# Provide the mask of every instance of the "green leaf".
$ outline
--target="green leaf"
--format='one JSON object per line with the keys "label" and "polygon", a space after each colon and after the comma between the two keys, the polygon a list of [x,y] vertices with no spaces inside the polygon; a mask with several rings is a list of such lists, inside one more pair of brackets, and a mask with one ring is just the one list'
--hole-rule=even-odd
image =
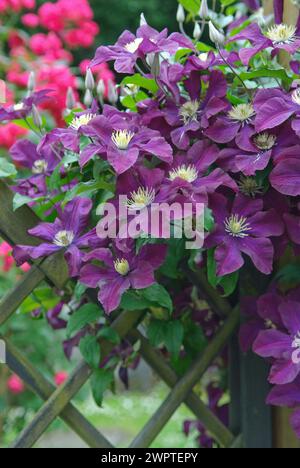
{"label": "green leaf", "polygon": [[105,339],[111,342],[116,345],[119,345],[121,341],[121,340],[118,334],[113,328],[109,327],[104,327],[98,332],[97,337]]}
{"label": "green leaf", "polygon": [[17,172],[16,167],[5,158],[4,157],[0,157],[0,177],[5,178],[9,177],[16,176]]}
{"label": "green leaf", "polygon": [[73,333],[79,331],[87,325],[98,321],[99,318],[103,315],[103,311],[99,305],[93,304],[87,304],[79,308],[70,318],[67,327],[67,337],[70,338]]}
{"label": "green leaf", "polygon": [[206,207],[205,206],[204,217],[204,227],[206,231],[210,232],[214,229],[215,223],[212,210]]}
{"label": "green leaf", "polygon": [[152,303],[139,295],[136,292],[132,291],[128,291],[123,295],[121,303],[121,307],[126,310],[130,311],[143,310],[148,309],[152,304]]}
{"label": "green leaf", "polygon": [[46,310],[52,309],[60,302],[60,298],[55,294],[54,294],[52,288],[42,287],[41,288],[35,289],[34,293],[27,297],[20,307],[20,312],[23,314],[31,313],[32,311],[41,307],[41,306]]}
{"label": "green leaf", "polygon": [[144,290],[141,290],[141,294],[144,298],[150,302],[158,305],[165,308],[171,312],[173,311],[173,303],[169,293],[168,292],[163,286],[157,283]]}
{"label": "green leaf", "polygon": [[196,16],[199,11],[200,7],[200,0],[179,0],[179,1],[184,8],[190,13],[194,16]]}
{"label": "green leaf", "polygon": [[88,364],[92,369],[97,369],[99,366],[101,358],[101,355],[100,346],[98,342],[96,337],[91,335],[87,335],[80,340],[79,348],[83,357]]}
{"label": "green leaf", "polygon": [[150,342],[152,346],[157,347],[164,344],[168,350],[174,357],[178,356],[183,342],[184,334],[184,330],[183,326],[180,321],[168,321],[152,320],[148,328],[147,333]]}
{"label": "green leaf", "polygon": [[102,407],[104,392],[110,388],[114,380],[114,375],[112,371],[105,369],[97,369],[93,374],[91,378],[91,387],[93,396],[96,403],[99,407]]}
{"label": "green leaf", "polygon": [[240,74],[240,78],[245,81],[246,80],[250,80],[258,78],[272,78],[281,80],[286,83],[292,83],[293,79],[289,78],[285,70],[283,69],[276,70],[266,69],[259,69],[261,70],[256,70],[248,72],[244,72]]}
{"label": "green leaf", "polygon": [[135,74],[135,75],[127,77],[122,81],[121,85],[124,85],[133,84],[145,89],[149,90],[152,94],[156,94],[157,90],[159,89],[157,84],[154,79],[149,79],[144,77],[139,74]]}
{"label": "green leaf", "polygon": [[14,195],[13,202],[13,211],[15,211],[19,208],[33,201],[34,200],[30,197],[17,193]]}
{"label": "green leaf", "polygon": [[179,355],[181,347],[183,342],[184,334],[184,330],[183,326],[181,322],[177,320],[178,321],[174,321],[165,323],[165,343],[168,350],[172,355],[172,356],[176,357]]}
{"label": "green leaf", "polygon": [[69,191],[68,192],[64,200],[63,206],[64,205],[73,199],[78,196],[86,196],[91,195],[95,192],[97,192],[101,190],[113,191],[113,185],[106,182],[102,180],[96,181],[92,180],[87,182],[82,182],[78,184]]}

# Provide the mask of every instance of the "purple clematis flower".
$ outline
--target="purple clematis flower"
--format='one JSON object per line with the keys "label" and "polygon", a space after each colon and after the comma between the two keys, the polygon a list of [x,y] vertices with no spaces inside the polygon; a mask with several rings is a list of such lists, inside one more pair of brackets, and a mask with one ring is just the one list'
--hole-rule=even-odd
{"label": "purple clematis flower", "polygon": [[219,151],[217,146],[211,144],[207,139],[196,143],[192,146],[186,154],[178,154],[175,158],[173,164],[167,172],[167,176],[162,185],[161,190],[161,196],[170,202],[189,203],[208,203],[208,194],[214,193],[219,187],[225,186],[235,191],[239,190],[233,179],[220,169],[214,169],[209,173],[208,171],[217,159],[219,155]]}
{"label": "purple clematis flower", "polygon": [[81,153],[80,162],[82,168],[96,153],[106,158],[118,175],[122,174],[135,165],[140,156],[155,156],[168,164],[172,163],[173,157],[173,151],[171,147],[160,134],[158,131],[140,127],[137,123],[137,116],[124,118],[124,114],[115,112],[110,118],[104,116],[100,116],[94,119],[85,130],[85,134],[93,138],[95,143],[91,144]]}
{"label": "purple clematis flower", "polygon": [[69,202],[65,207],[63,211],[59,208],[58,210],[59,216],[54,223],[41,223],[34,228],[28,231],[29,234],[45,241],[38,246],[19,246],[16,255],[17,262],[26,254],[27,258],[37,259],[51,255],[61,250],[65,251],[65,257],[69,267],[71,277],[76,276],[79,272],[82,260],[82,253],[80,249],[90,247],[90,241],[96,237],[96,231],[92,230],[86,234],[82,234],[88,226],[89,217],[92,207],[92,200],[78,197]]}
{"label": "purple clematis flower", "polygon": [[41,149],[28,140],[18,140],[13,146],[10,151],[10,154],[14,163],[19,166],[30,170],[31,176],[24,179],[19,179],[15,190],[19,193],[34,198],[45,195],[47,191],[46,182],[46,177],[50,176],[59,163],[60,161],[59,157],[52,151],[51,147]]}
{"label": "purple clematis flower", "polygon": [[242,40],[248,41],[252,44],[250,48],[242,48],[239,53],[240,59],[244,65],[248,65],[251,59],[258,53],[266,49],[272,49],[272,56],[278,54],[280,50],[284,50],[291,55],[295,54],[298,50],[300,46],[300,39],[297,35],[297,27],[284,24],[277,24],[271,27],[264,33],[261,30],[258,24],[253,23],[236,35],[230,38],[230,42]]}
{"label": "purple clematis flower", "polygon": [[290,421],[293,428],[298,437],[300,437],[300,379],[299,377],[292,383],[281,385],[276,385],[271,391],[267,399],[267,404],[277,406],[292,408],[297,408],[292,415]]}
{"label": "purple clematis flower", "polygon": [[252,104],[239,104],[234,106],[224,115],[219,116],[209,127],[204,133],[210,139],[217,143],[228,143],[235,139],[240,132],[242,134],[248,132],[248,127],[252,128],[254,122],[255,110]]}
{"label": "purple clematis flower", "polygon": [[241,326],[239,335],[240,345],[243,352],[249,351],[252,347],[260,331],[268,329],[284,329],[279,311],[279,305],[283,302],[283,298],[279,294],[272,292],[273,293],[268,293],[262,296],[258,299],[254,297],[243,297],[241,303],[241,310],[246,319],[244,324]]}
{"label": "purple clematis flower", "polygon": [[137,31],[136,36],[129,31],[125,31],[120,37],[114,46],[102,46],[97,49],[95,57],[91,64],[92,67],[108,61],[115,61],[115,70],[119,73],[133,73],[135,65],[138,59],[145,60],[148,54],[153,54],[163,52],[167,52],[173,55],[180,48],[187,48],[194,49],[193,43],[182,35],[177,33],[171,34],[168,38],[168,32],[165,28],[161,33],[147,25],[142,25]]}
{"label": "purple clematis flower", "polygon": [[[99,300],[107,314],[109,314],[118,308],[120,304],[122,296],[130,288],[139,290],[147,288],[155,283],[154,272],[157,269],[163,264],[166,254],[166,246],[160,245],[149,245],[142,248],[138,255],[132,250],[124,252],[116,248],[113,255],[112,250],[106,249],[97,249],[86,255],[83,261],[88,262],[81,270],[80,281],[84,284],[93,288],[99,288]],[[97,266],[89,263],[96,261],[101,262],[102,266]]]}
{"label": "purple clematis flower", "polygon": [[208,89],[205,98],[198,100],[201,93],[201,81],[198,73],[193,72],[191,76],[185,83],[190,99],[181,98],[179,103],[175,103],[174,100],[168,99],[166,105],[164,112],[167,123],[174,128],[171,132],[171,138],[174,145],[181,150],[185,150],[189,147],[191,138],[197,134],[201,128],[207,128],[209,124],[209,120],[216,115],[229,107],[225,98],[227,90],[227,84],[222,72],[214,71],[210,74]]}
{"label": "purple clematis flower", "polygon": [[298,154],[300,148],[299,147],[298,142],[292,131],[284,126],[281,131],[275,131],[258,133],[251,127],[246,127],[244,131],[237,135],[235,142],[237,146],[241,151],[234,158],[232,170],[235,172],[237,170],[248,176],[252,176],[256,174],[256,171],[264,170],[268,165],[271,160],[275,163],[293,156],[294,154]]}
{"label": "purple clematis flower", "polygon": [[0,121],[10,121],[14,120],[23,119],[27,117],[31,113],[33,105],[37,106],[38,105],[46,101],[52,97],[48,95],[54,91],[51,90],[42,90],[34,93],[28,97],[22,100],[21,102],[8,107],[0,107]]}
{"label": "purple clematis flower", "polygon": [[270,373],[269,379],[271,383],[280,385],[292,383],[296,379],[300,372],[300,302],[287,301],[279,306],[279,310],[282,321],[287,331],[270,330],[260,332],[253,346],[253,351],[261,357],[270,358],[274,358],[275,360]]}
{"label": "purple clematis flower", "polygon": [[54,307],[54,308],[47,311],[46,317],[49,324],[54,330],[58,330],[65,329],[67,326],[67,321],[61,318],[60,315],[62,311],[66,304],[64,302],[60,302],[59,304]]}
{"label": "purple clematis flower", "polygon": [[208,236],[206,243],[208,248],[213,247],[217,247],[215,253],[215,258],[217,265],[217,275],[222,276],[230,274],[240,269],[244,264],[243,253],[250,257],[252,261],[258,270],[265,274],[271,274],[273,265],[274,249],[270,237],[283,235],[284,229],[284,225],[275,210],[263,211],[263,200],[253,200],[242,195],[238,195],[235,199],[232,208],[228,210],[228,203],[225,197],[219,194],[213,194],[211,198],[210,206],[213,211],[217,226],[214,232]]}
{"label": "purple clematis flower", "polygon": [[261,90],[258,92],[254,101],[254,106],[257,116],[256,115],[255,125],[256,131],[259,132],[277,127],[293,117],[294,117],[291,125],[297,136],[300,136],[300,87],[289,93],[285,93],[284,91],[277,89]]}

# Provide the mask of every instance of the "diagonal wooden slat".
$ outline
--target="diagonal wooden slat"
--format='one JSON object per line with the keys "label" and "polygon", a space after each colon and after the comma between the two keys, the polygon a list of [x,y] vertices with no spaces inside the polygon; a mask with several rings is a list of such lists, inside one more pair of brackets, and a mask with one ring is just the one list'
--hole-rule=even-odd
{"label": "diagonal wooden slat", "polygon": [[[87,381],[93,372],[85,362],[81,362],[70,376],[66,382],[53,393],[47,402],[43,405],[34,418],[17,439],[13,445],[13,448],[31,448],[43,433],[55,419],[63,410],[72,398],[77,394],[80,389]],[[112,323],[112,327],[122,339],[126,336],[132,328],[136,327],[143,317],[145,313],[140,312],[124,312]],[[102,339],[101,345],[103,360],[108,356],[110,352],[114,349],[115,345]]]}
{"label": "diagonal wooden slat", "polygon": [[[226,447],[230,446],[234,441],[234,436],[228,429],[209,409],[193,391],[190,392],[184,401],[187,406],[203,424],[221,446]],[[161,354],[154,349],[149,343],[147,339],[137,330],[132,330],[128,336],[129,340],[133,343],[140,341],[141,345],[139,352],[143,358],[148,364],[167,385],[172,388],[176,385],[179,379],[175,372],[168,364]]]}
{"label": "diagonal wooden slat", "polygon": [[[30,362],[8,339],[1,337],[6,342],[6,350],[7,364],[11,370],[19,376],[27,385],[34,392],[43,400],[47,400],[52,395],[57,388],[52,384],[40,373],[34,368]],[[60,414],[60,417],[90,448],[113,448],[113,446],[77,409],[69,402]]]}
{"label": "diagonal wooden slat", "polygon": [[235,308],[232,312],[227,320],[216,336],[209,344],[203,353],[193,364],[183,378],[179,381],[161,406],[134,440],[130,447],[137,448],[149,447],[180,405],[203,375],[212,362],[218,355],[224,347],[226,343],[238,326],[240,319],[240,313],[239,308]]}

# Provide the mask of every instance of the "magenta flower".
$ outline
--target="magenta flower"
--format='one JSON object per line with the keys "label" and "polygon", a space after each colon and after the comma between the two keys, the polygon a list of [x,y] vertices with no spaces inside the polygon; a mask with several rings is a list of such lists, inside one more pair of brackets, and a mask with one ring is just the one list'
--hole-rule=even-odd
{"label": "magenta flower", "polygon": [[204,133],[210,139],[217,143],[228,143],[235,139],[239,133],[239,132],[243,133],[248,131],[249,125],[251,129],[254,123],[255,110],[252,104],[239,104],[232,107],[227,113],[216,118],[216,119],[209,127]]}
{"label": "magenta flower", "polygon": [[240,269],[244,264],[243,253],[250,257],[252,261],[258,270],[265,274],[270,274],[273,268],[274,248],[270,237],[283,235],[284,227],[282,222],[275,210],[263,211],[263,200],[254,200],[239,194],[235,199],[231,209],[228,211],[228,203],[225,197],[219,194],[211,195],[211,206],[217,225],[214,232],[208,236],[206,243],[207,247],[216,247],[215,258],[217,265],[217,276],[223,276],[232,273]]}
{"label": "magenta flower", "polygon": [[115,61],[115,70],[119,73],[133,73],[135,65],[138,59],[145,60],[147,55],[154,53],[167,52],[171,54],[175,53],[180,47],[194,49],[193,43],[182,35],[177,33],[173,34],[167,38],[168,33],[166,29],[160,33],[147,25],[139,27],[136,36],[128,31],[124,31],[114,46],[102,46],[97,49],[95,57],[91,64],[92,67],[105,62]]}
{"label": "magenta flower", "polygon": [[38,246],[29,246],[19,245],[16,253],[17,261],[24,257],[24,252],[29,258],[36,259],[51,255],[61,250],[65,251],[65,257],[69,267],[71,277],[76,276],[79,272],[83,255],[80,249],[89,247],[90,241],[96,237],[96,233],[94,229],[86,234],[82,234],[88,226],[89,217],[92,207],[92,200],[84,198],[75,198],[66,205],[63,211],[59,208],[58,210],[59,216],[54,223],[42,223],[27,232],[31,235],[37,237],[45,241]]}
{"label": "magenta flower", "polygon": [[292,383],[281,385],[276,385],[271,391],[267,399],[267,403],[270,405],[277,406],[292,408],[297,408],[292,415],[290,421],[293,428],[298,437],[300,438],[300,379],[299,377]]}
{"label": "magenta flower", "polygon": [[300,39],[297,35],[297,27],[283,24],[278,24],[271,27],[264,34],[261,30],[257,23],[253,23],[231,38],[230,37],[230,42],[242,40],[248,41],[252,44],[250,48],[242,48],[239,52],[240,59],[244,65],[248,65],[251,59],[258,53],[266,49],[272,49],[272,56],[278,54],[280,50],[284,50],[291,55],[295,54],[298,50],[300,46]]}
{"label": "magenta flower", "polygon": [[36,106],[50,99],[52,97],[48,95],[54,91],[50,90],[42,90],[32,94],[32,95],[22,100],[21,102],[8,107],[0,107],[0,121],[9,121],[26,118],[32,111],[33,104]]}
{"label": "magenta flower", "polygon": [[86,148],[81,154],[80,165],[84,166],[96,153],[106,158],[117,174],[122,174],[135,165],[139,157],[148,155],[155,156],[168,164],[172,163],[173,158],[172,154],[173,152],[171,147],[160,134],[158,131],[140,127],[137,123],[137,116],[132,117],[129,115],[124,120],[124,114],[116,112],[108,118],[103,116],[98,117],[93,120],[85,130],[85,134],[93,138],[94,143]]}
{"label": "magenta flower", "polygon": [[[80,280],[83,284],[93,288],[99,288],[99,300],[107,314],[109,314],[119,307],[122,296],[130,288],[138,290],[147,288],[155,283],[154,272],[157,269],[163,264],[166,253],[166,246],[160,245],[149,245],[142,248],[137,256],[134,250],[124,252],[116,248],[114,249],[114,253],[108,249],[97,249],[84,256],[84,261],[88,263],[81,269]],[[93,261],[101,262],[102,266],[88,264]]]}
{"label": "magenta flower", "polygon": [[273,293],[268,293],[262,296],[258,299],[254,297],[246,297],[241,299],[241,311],[245,318],[245,323],[242,324],[239,335],[240,345],[243,352],[246,352],[250,350],[260,331],[268,329],[282,329],[283,325],[279,311],[279,307],[283,300],[277,293]]}
{"label": "magenta flower", "polygon": [[292,383],[300,373],[300,303],[290,300],[280,305],[279,310],[282,321],[286,329],[286,332],[275,330],[261,331],[254,343],[253,348],[255,353],[262,357],[276,359],[271,369],[269,379],[271,383],[280,385]]}
{"label": "magenta flower", "polygon": [[185,150],[189,147],[191,138],[196,136],[201,128],[207,128],[209,124],[209,119],[229,108],[228,103],[225,98],[227,90],[227,85],[224,77],[221,72],[213,71],[210,76],[208,89],[205,98],[200,101],[199,97],[201,93],[201,81],[197,73],[192,74],[190,78],[185,83],[189,95],[189,99],[181,98],[178,103],[171,99],[168,100],[164,111],[166,122],[172,127],[171,136],[172,142],[180,149]]}
{"label": "magenta flower", "polygon": [[161,195],[163,199],[166,199],[170,202],[195,203],[208,203],[208,194],[214,193],[219,187],[225,186],[237,192],[237,186],[234,180],[219,168],[208,171],[219,157],[219,151],[217,146],[211,144],[207,139],[196,143],[192,146],[186,154],[178,154],[175,158],[173,164],[167,172],[166,177],[161,188]]}

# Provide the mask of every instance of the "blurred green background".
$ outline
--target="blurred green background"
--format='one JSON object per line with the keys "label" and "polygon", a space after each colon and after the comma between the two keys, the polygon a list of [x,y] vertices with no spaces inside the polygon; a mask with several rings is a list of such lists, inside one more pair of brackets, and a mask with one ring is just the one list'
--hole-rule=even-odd
{"label": "blurred green background", "polygon": [[124,29],[135,30],[139,23],[139,16],[143,11],[149,24],[155,28],[160,30],[167,26],[172,31],[177,30],[176,13],[178,4],[176,0],[89,0],[95,14],[95,20],[100,26],[101,30],[100,39],[101,43],[114,43],[117,37],[121,34]]}

